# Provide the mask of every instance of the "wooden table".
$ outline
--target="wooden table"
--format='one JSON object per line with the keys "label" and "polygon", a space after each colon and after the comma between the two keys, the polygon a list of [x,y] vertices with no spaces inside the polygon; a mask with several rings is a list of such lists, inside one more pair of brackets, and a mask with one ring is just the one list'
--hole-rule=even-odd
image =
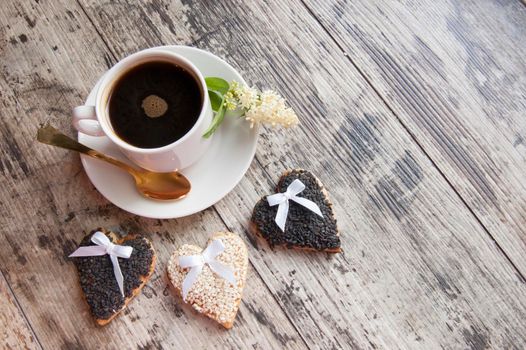
{"label": "wooden table", "polygon": [[[524,348],[526,344],[526,184],[526,6],[519,1],[369,1],[309,0],[265,1],[181,1],[153,0],[145,2],[78,0],[23,0],[2,2],[0,13],[1,184],[0,305],[0,348],[93,349],[154,349],[385,348],[445,349]],[[129,214],[112,205],[95,190],[82,169],[78,155],[35,143],[36,128],[47,120],[74,136],[70,123],[70,108],[83,102],[99,76],[120,59],[142,48],[179,43],[206,49],[228,60],[256,87],[277,89],[300,115],[301,126],[286,133],[263,128],[255,160],[240,184],[216,206],[181,220],[151,220]],[[104,328],[96,327],[81,296],[74,264],[67,258],[83,235],[96,226],[148,234],[157,249],[160,260],[152,280],[121,316]],[[273,189],[282,170],[299,167],[309,169],[319,176],[330,192],[342,234],[344,254],[332,255],[270,249],[250,235],[247,222],[256,201]],[[210,233],[221,230],[237,231],[248,243],[250,258],[247,286],[234,328],[228,332],[195,312],[170,294],[165,270],[169,254],[182,243],[204,244]]]}

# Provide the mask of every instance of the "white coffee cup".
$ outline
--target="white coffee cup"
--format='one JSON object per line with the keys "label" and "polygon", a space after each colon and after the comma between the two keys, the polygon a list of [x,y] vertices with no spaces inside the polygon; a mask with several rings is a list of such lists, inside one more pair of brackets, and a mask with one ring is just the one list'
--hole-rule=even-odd
{"label": "white coffee cup", "polygon": [[[212,112],[204,78],[197,68],[188,60],[178,54],[160,49],[151,49],[133,54],[123,59],[110,69],[101,81],[97,92],[95,106],[78,106],[73,109],[73,125],[80,132],[92,136],[106,136],[132,161],[141,167],[155,172],[167,172],[186,168],[196,161],[205,153],[210,141],[202,137],[212,119]],[[108,104],[114,87],[120,77],[134,67],[152,61],[157,62],[161,61],[173,63],[183,68],[193,76],[201,90],[202,104],[199,117],[191,129],[179,139],[172,143],[158,148],[139,148],[124,141],[114,131],[110,121]]]}

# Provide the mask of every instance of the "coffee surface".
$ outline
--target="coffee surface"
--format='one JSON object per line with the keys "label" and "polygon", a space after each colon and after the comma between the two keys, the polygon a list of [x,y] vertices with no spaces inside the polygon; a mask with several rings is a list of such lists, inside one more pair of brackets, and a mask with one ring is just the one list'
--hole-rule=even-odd
{"label": "coffee surface", "polygon": [[111,124],[116,134],[124,141],[134,146],[142,148],[155,148],[164,146],[176,141],[186,134],[193,126],[199,117],[202,103],[201,91],[195,78],[183,68],[167,62],[149,62],[136,67],[125,73],[116,83],[109,100],[109,113]]}

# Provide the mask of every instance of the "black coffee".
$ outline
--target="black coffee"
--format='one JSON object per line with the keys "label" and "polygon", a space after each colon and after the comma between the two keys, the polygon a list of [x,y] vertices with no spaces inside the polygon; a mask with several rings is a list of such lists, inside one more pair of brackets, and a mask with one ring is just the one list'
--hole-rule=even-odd
{"label": "black coffee", "polygon": [[142,148],[155,148],[165,146],[178,140],[192,128],[199,116],[203,100],[200,88],[195,78],[188,72],[179,66],[165,62],[150,62],[138,66],[125,73],[116,83],[109,100],[109,113],[111,124],[116,134],[124,141],[134,146]]}

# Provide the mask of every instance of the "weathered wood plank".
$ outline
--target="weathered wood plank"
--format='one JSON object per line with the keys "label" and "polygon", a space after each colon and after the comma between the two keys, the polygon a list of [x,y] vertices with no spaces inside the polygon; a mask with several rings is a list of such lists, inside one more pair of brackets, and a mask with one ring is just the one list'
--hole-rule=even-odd
{"label": "weathered wood plank", "polygon": [[[526,314],[525,283],[441,175],[392,114],[300,3],[290,2],[283,4],[252,2],[206,3],[194,2],[183,8],[159,1],[147,5],[101,4],[86,1],[84,7],[118,58],[140,49],[161,43],[179,43],[176,33],[189,33],[195,45],[212,50],[243,69],[248,80],[256,84],[276,87],[285,94],[302,117],[302,127],[284,136],[271,133],[262,135],[256,161],[261,167],[254,166],[235,191],[215,206],[230,229],[245,230],[252,207],[258,198],[271,190],[282,169],[299,166],[310,169],[319,175],[331,192],[343,234],[345,254],[333,257],[278,250],[274,252],[254,240],[250,259],[310,346],[317,348],[344,347],[456,348],[511,347],[525,345],[523,318]],[[148,12],[147,7],[159,15],[149,17],[156,31],[134,31],[144,20],[139,14]],[[165,18],[187,18],[188,21],[173,21],[171,29]],[[117,16],[124,11],[131,14],[125,18]]]}
{"label": "weathered wood plank", "polygon": [[[2,96],[1,132],[0,205],[0,233],[6,244],[0,245],[0,264],[28,319],[43,347],[53,349],[94,348],[223,348],[305,348],[305,344],[274,298],[270,298],[267,288],[257,273],[250,266],[245,294],[234,329],[228,331],[196,313],[176,299],[169,290],[165,272],[166,264],[171,253],[179,245],[187,242],[203,245],[210,233],[226,227],[213,208],[185,219],[163,221],[142,219],[122,211],[110,204],[95,191],[83,171],[77,155],[35,143],[34,138],[38,124],[50,119],[64,130],[69,130],[70,108],[82,102],[96,80],[113,61],[112,56],[79,6],[68,1],[38,2],[22,1],[5,4],[0,14],[1,31],[1,70],[0,89]],[[75,268],[67,257],[85,233],[98,225],[122,231],[149,234],[158,253],[158,266],[152,279],[137,299],[132,302],[126,312],[104,328],[98,328],[91,319],[79,288]]]}
{"label": "weathered wood plank", "polygon": [[13,295],[10,290],[7,282],[1,272],[0,274],[0,346],[4,349],[40,349],[41,347],[29,326],[22,312],[19,308]]}
{"label": "weathered wood plank", "polygon": [[437,166],[522,274],[526,276],[526,229],[524,223],[524,209],[526,205],[526,187],[524,181],[526,148],[524,142],[526,123],[524,112],[526,105],[526,7],[518,1],[426,1],[415,3],[400,3],[380,1],[330,1],[306,0],[308,7],[337,41],[352,62],[358,67]]}

